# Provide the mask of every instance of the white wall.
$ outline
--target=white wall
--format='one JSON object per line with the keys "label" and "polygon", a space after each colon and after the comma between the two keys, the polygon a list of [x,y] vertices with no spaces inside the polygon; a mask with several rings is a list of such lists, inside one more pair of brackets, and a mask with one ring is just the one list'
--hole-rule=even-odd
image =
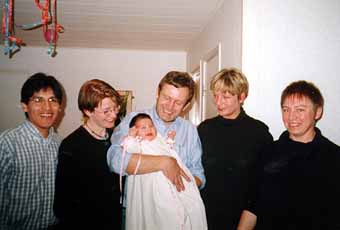
{"label": "white wall", "polygon": [[340,141],[340,130],[339,119],[340,109],[338,101],[340,97],[340,67],[339,63],[340,57],[340,0],[287,0],[283,1],[263,0],[243,0],[243,69],[250,82],[250,95],[246,102],[246,108],[248,112],[264,121],[270,126],[272,134],[277,138],[284,128],[281,121],[279,101],[281,92],[287,84],[296,80],[303,79],[314,82],[320,89],[325,99],[325,105],[324,116],[318,125],[321,129],[324,135],[339,145]]}
{"label": "white wall", "polygon": [[325,99],[325,109],[323,118],[318,124],[324,134],[335,143],[340,144],[340,129],[339,120],[340,108],[337,102],[340,97],[340,84],[336,81],[340,74],[339,62],[340,58],[340,0],[288,0],[284,1],[262,0],[234,0],[225,0],[224,4],[193,44],[188,53],[188,70],[192,71],[199,65],[199,61],[207,52],[216,47],[220,41],[222,45],[222,68],[233,66],[241,68],[248,78],[250,85],[250,92],[244,106],[248,114],[267,123],[273,136],[276,140],[284,129],[282,124],[279,103],[281,91],[292,81],[303,79],[314,82],[321,90]]}
{"label": "white wall", "polygon": [[[159,81],[168,71],[173,70],[186,71],[186,52],[180,52],[123,50],[89,49],[83,49],[57,48],[58,54],[54,59],[46,55],[47,47],[39,48],[23,47],[22,50],[11,59],[1,53],[0,56],[0,101],[1,107],[0,132],[8,128],[14,127],[25,119],[20,107],[20,92],[23,82],[31,75],[37,72],[45,72],[56,77],[62,84],[66,90],[67,98],[67,105],[64,117],[58,130],[61,135],[65,136],[81,124],[81,114],[78,110],[77,103],[77,97],[80,86],[87,80],[94,78],[99,78],[111,84],[117,89],[132,90],[135,98],[133,100],[133,110],[143,109],[151,106],[155,103],[156,89]],[[1,51],[4,49],[0,46]]]}
{"label": "white wall", "polygon": [[187,61],[188,65],[188,71],[192,71],[198,67],[200,59],[210,51],[217,47],[220,41],[221,42],[222,52],[221,50],[222,58],[222,67],[241,67],[242,41],[242,0],[225,0],[224,4],[221,7],[216,13],[216,14],[197,38],[196,38],[188,52],[188,57]]}

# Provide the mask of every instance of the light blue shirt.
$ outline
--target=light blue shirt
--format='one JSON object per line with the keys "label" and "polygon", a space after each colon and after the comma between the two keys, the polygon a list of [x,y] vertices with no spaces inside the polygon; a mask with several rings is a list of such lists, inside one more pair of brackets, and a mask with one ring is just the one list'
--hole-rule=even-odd
{"label": "light blue shirt", "polygon": [[0,230],[13,229],[41,229],[46,228],[50,225],[55,223],[56,220],[53,213],[53,207],[55,179],[57,160],[57,154],[61,139],[51,128],[48,137],[44,138],[32,123],[27,120],[24,123],[13,129],[7,130],[0,134]]}
{"label": "light blue shirt", "polygon": [[[122,155],[122,149],[121,144],[124,137],[128,135],[129,125],[131,119],[138,113],[145,113],[150,115],[156,128],[158,133],[165,137],[169,131],[176,131],[175,142],[175,150],[183,162],[194,176],[198,177],[202,183],[201,188],[203,188],[205,184],[205,177],[201,159],[202,155],[202,149],[200,140],[197,132],[197,128],[190,122],[180,117],[176,118],[176,120],[169,125],[165,124],[158,115],[154,106],[152,109],[144,110],[145,111],[132,112],[126,116],[115,130],[111,138],[111,142],[112,144],[108,151],[107,158],[108,164],[111,170],[119,174],[121,165]],[[126,175],[125,171],[132,154],[130,153],[126,153],[124,161],[123,170],[124,175]]]}

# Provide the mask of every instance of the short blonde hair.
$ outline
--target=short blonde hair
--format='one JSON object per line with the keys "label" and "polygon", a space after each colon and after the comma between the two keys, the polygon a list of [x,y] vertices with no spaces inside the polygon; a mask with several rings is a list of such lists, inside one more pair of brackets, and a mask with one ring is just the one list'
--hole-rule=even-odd
{"label": "short blonde hair", "polygon": [[215,75],[213,77],[210,83],[210,88],[213,92],[220,91],[225,92],[229,92],[230,94],[240,96],[243,92],[247,98],[248,95],[249,85],[246,77],[241,71],[236,68],[227,68],[220,71]]}

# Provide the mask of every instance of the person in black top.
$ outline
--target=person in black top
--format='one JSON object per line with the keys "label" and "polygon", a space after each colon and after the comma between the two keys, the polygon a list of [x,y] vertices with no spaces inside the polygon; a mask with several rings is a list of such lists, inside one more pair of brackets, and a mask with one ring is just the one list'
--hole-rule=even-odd
{"label": "person in black top", "polygon": [[340,185],[339,181],[340,169],[340,147],[336,145],[323,136],[320,130],[315,127],[317,122],[322,117],[324,101],[319,89],[312,83],[304,81],[296,81],[286,87],[281,96],[281,106],[283,122],[287,130],[283,132],[279,139],[267,148],[260,160],[258,176],[258,189],[254,200],[243,214],[240,223],[240,229],[254,229],[256,223],[256,229],[265,230],[294,230],[299,229],[322,230],[333,230],[340,229],[340,222],[338,216],[338,209],[340,205]]}
{"label": "person in black top", "polygon": [[57,169],[54,208],[55,214],[59,220],[58,229],[94,229],[109,230],[121,229],[121,216],[119,183],[119,179],[118,175],[110,172],[106,158],[107,151],[111,144],[110,138],[121,102],[118,92],[107,83],[97,79],[93,79],[84,83],[80,90],[78,98],[78,106],[83,115],[83,119],[84,123],[77,129],[62,141],[59,151]]}
{"label": "person in black top", "polygon": [[201,192],[202,197],[205,204],[208,223],[208,228],[212,230],[221,229],[231,230],[236,228],[243,209],[247,206],[248,197],[253,187],[255,171],[255,161],[262,148],[267,144],[271,143],[273,139],[266,125],[262,122],[247,115],[242,106],[248,94],[248,82],[244,74],[234,68],[222,70],[213,77],[210,87],[214,94],[214,102],[218,112],[218,116],[204,121],[197,127],[202,144],[203,152],[203,165],[206,176],[206,186]]}

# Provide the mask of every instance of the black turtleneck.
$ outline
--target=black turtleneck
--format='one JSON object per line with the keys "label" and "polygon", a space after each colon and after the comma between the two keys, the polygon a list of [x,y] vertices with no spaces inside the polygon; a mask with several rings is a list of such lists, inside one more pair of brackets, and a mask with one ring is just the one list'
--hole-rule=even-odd
{"label": "black turtleneck", "polygon": [[340,170],[340,148],[321,135],[320,130],[316,128],[316,134],[313,140],[308,143],[297,142],[290,139],[287,130],[280,136],[279,140],[273,143],[264,153],[259,174],[259,186],[258,195],[252,211],[258,216],[257,225],[257,229],[280,229],[284,230],[307,229],[340,229],[340,222],[337,216],[339,211],[340,190],[339,186]]}
{"label": "black turtleneck", "polygon": [[236,119],[226,119],[220,116],[208,119],[201,123],[198,128],[199,135],[202,143],[203,153],[203,165],[207,181],[205,187],[201,192],[206,208],[209,229],[220,229],[219,227],[224,226],[224,229],[232,229],[238,221],[241,213],[248,199],[249,192],[254,180],[255,170],[255,160],[263,146],[272,142],[272,137],[268,130],[268,127],[263,123],[248,116],[242,109],[239,115]]}

